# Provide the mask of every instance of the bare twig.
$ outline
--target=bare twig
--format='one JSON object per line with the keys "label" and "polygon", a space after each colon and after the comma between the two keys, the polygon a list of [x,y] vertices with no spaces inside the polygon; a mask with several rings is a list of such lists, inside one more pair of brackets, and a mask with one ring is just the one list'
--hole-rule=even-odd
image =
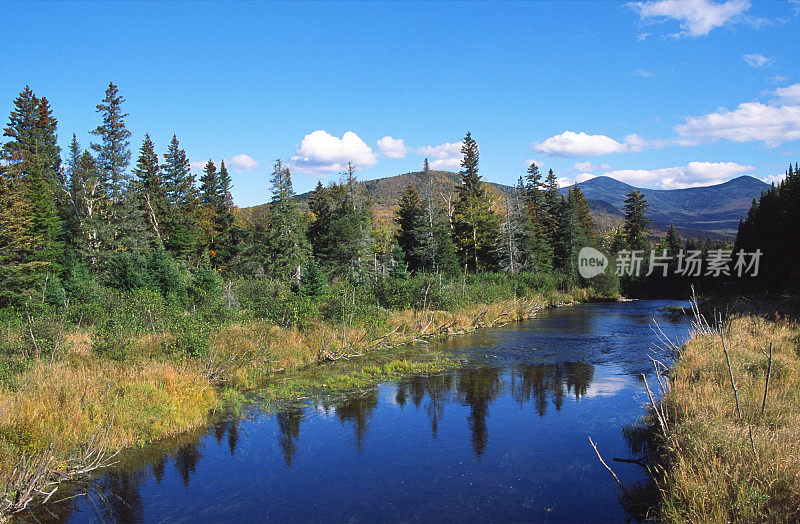
{"label": "bare twig", "polygon": [[642,378],[644,382],[649,399],[652,407],[659,422],[663,435],[667,436],[668,426],[665,416],[655,401],[644,374],[641,374]]}
{"label": "bare twig", "polygon": [[623,491],[627,491],[626,489],[612,469],[605,462],[599,452],[595,444],[592,440],[591,437],[587,437],[594,450],[603,466],[609,471]]}
{"label": "bare twig", "polygon": [[770,342],[768,368],[766,377],[765,386],[760,416],[763,420],[764,415],[767,397],[770,382],[772,366],[773,358],[773,342]]}
{"label": "bare twig", "polygon": [[752,426],[748,426],[749,432],[749,437],[756,462],[759,463],[759,457],[756,448],[753,436],[753,433]]}
{"label": "bare twig", "polygon": [[722,341],[723,349],[725,355],[735,399],[736,407],[737,412],[740,420],[742,419],[742,414],[740,406],[738,390],[735,381],[729,354],[727,347],[727,344],[724,333],[724,330],[720,329],[720,336]]}

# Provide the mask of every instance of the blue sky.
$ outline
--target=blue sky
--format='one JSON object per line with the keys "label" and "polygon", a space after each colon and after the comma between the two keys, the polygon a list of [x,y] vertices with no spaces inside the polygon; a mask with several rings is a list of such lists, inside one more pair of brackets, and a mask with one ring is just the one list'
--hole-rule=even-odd
{"label": "blue sky", "polygon": [[120,3],[3,3],[4,37],[0,43],[0,116],[5,124],[15,96],[27,85],[50,100],[59,122],[59,138],[65,150],[73,131],[87,148],[100,116],[93,111],[111,80],[125,97],[134,160],[145,132],[150,132],[161,154],[175,133],[195,165],[224,158],[233,171],[234,197],[239,205],[254,205],[269,200],[268,180],[275,157],[290,163],[297,192],[310,190],[317,180],[336,180],[344,162],[356,162],[362,180],[418,170],[426,154],[435,166],[457,169],[459,140],[470,130],[481,147],[481,173],[485,180],[512,184],[532,160],[555,171],[566,183],[606,173],[638,186],[669,188],[711,184],[746,173],[769,181],[800,158],[800,12],[799,2],[697,1],[660,0],[651,2],[417,3],[372,2],[346,3]]}

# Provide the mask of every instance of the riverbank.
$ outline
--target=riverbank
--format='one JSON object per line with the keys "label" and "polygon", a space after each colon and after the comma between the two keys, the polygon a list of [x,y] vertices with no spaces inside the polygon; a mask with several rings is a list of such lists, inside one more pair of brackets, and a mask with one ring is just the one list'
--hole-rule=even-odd
{"label": "riverbank", "polygon": [[787,522],[800,520],[800,329],[795,316],[765,311],[763,304],[757,314],[751,304],[721,321],[700,325],[692,337],[679,351],[673,368],[668,372],[669,390],[659,405],[663,418],[650,416],[657,450],[652,472],[659,494],[658,518],[667,522],[747,522],[766,521]]}
{"label": "riverbank", "polygon": [[[458,308],[451,310],[387,311],[377,326],[356,314],[342,315],[342,322],[326,321],[281,327],[265,319],[229,323],[207,333],[198,343],[207,345],[205,351],[195,356],[165,351],[186,333],[154,329],[136,334],[129,340],[115,341],[125,346],[125,359],[112,358],[114,354],[96,350],[109,337],[95,326],[70,329],[61,334],[59,351],[27,361],[23,370],[4,382],[0,397],[0,473],[4,481],[2,510],[6,513],[47,498],[59,482],[85,474],[121,449],[147,446],[162,439],[204,426],[220,410],[236,409],[247,392],[258,392],[259,399],[269,402],[302,396],[306,391],[321,388],[336,391],[400,377],[408,373],[437,372],[455,364],[424,350],[424,341],[529,318],[542,308],[595,299],[591,291],[578,289],[567,293],[553,291]],[[415,340],[420,348],[410,353],[392,351]]]}

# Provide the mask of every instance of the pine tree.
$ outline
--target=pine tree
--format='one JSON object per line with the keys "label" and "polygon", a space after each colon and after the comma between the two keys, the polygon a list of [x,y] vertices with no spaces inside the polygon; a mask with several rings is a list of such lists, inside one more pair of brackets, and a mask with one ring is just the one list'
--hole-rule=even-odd
{"label": "pine tree", "polygon": [[667,250],[668,254],[675,256],[678,254],[683,247],[683,241],[672,223],[671,223],[666,236],[664,240],[664,244],[663,248]]}
{"label": "pine tree", "polygon": [[203,174],[200,178],[200,204],[216,211],[223,207],[222,197],[219,193],[219,179],[216,166],[210,159],[203,168]]}
{"label": "pine tree", "polygon": [[463,157],[461,163],[461,184],[458,188],[459,197],[455,204],[453,217],[454,237],[463,263],[475,272],[480,268],[491,268],[494,264],[494,244],[498,235],[497,218],[492,210],[488,196],[478,173],[479,153],[477,144],[468,131],[461,150]]}
{"label": "pine tree", "polygon": [[[3,217],[13,223],[0,223],[0,227],[6,227],[26,237],[19,242],[11,241],[7,249],[13,249],[29,245],[31,261],[42,274],[60,271],[59,263],[63,254],[62,213],[66,211],[60,167],[60,149],[57,144],[57,123],[46,98],[38,98],[27,85],[16,99],[3,135],[11,139],[0,149],[0,158],[9,198],[16,201],[6,201],[6,211],[25,209],[26,216],[16,218],[6,213]],[[27,225],[24,231],[18,227],[23,223]],[[17,263],[24,263],[21,257]]]}
{"label": "pine tree", "polygon": [[400,198],[398,211],[394,220],[397,226],[396,241],[402,251],[409,270],[416,271],[422,268],[422,247],[425,242],[424,233],[425,215],[418,194],[413,185],[409,183]]}
{"label": "pine tree", "polygon": [[184,150],[180,146],[177,138],[174,134],[164,157],[163,175],[169,211],[165,217],[162,235],[166,247],[175,255],[187,257],[196,252],[198,247],[200,234],[196,213],[198,205],[197,190],[194,186],[194,177],[191,173],[189,161]]}
{"label": "pine tree", "polygon": [[502,226],[501,236],[498,240],[498,258],[500,262],[500,269],[506,272],[514,274],[536,268],[536,260],[533,250],[535,245],[534,230],[530,215],[524,200],[524,186],[520,183],[505,200],[505,219]]}
{"label": "pine tree", "polygon": [[344,174],[344,180],[339,191],[333,219],[330,230],[335,242],[335,259],[341,267],[348,268],[353,278],[362,278],[366,273],[367,265],[372,259],[371,251],[372,243],[371,229],[372,223],[371,202],[362,184],[356,179],[355,168],[352,163],[348,163],[347,170]]}
{"label": "pine tree", "polygon": [[272,191],[273,195],[271,200],[269,221],[266,238],[267,258],[267,269],[269,274],[279,278],[299,278],[301,274],[301,267],[309,252],[309,246],[307,240],[305,223],[296,200],[292,184],[290,170],[278,159],[275,164],[271,180]]}
{"label": "pine tree", "polygon": [[218,177],[218,182],[217,193],[220,198],[220,207],[219,212],[221,213],[232,210],[234,206],[231,191],[233,186],[231,177],[226,167],[224,160],[222,160],[220,166]]}
{"label": "pine tree", "polygon": [[627,244],[633,250],[648,250],[650,246],[646,236],[650,230],[650,225],[651,221],[645,215],[647,208],[649,207],[643,194],[635,189],[626,195],[624,210],[625,220],[623,227],[623,233]]}
{"label": "pine tree", "polygon": [[430,169],[426,158],[424,164],[421,197],[421,203],[423,214],[423,222],[418,226],[420,230],[417,235],[421,241],[419,249],[419,262],[423,270],[436,273],[455,274],[458,270],[458,262],[452,238],[452,232],[448,216],[437,200],[434,188],[434,176]]}
{"label": "pine tree", "polygon": [[[525,199],[530,218],[531,228],[531,244],[530,248],[533,259],[533,265],[532,270],[536,272],[548,272],[552,267],[553,251],[551,233],[553,221],[549,212],[545,196],[545,188],[540,170],[535,163],[531,163],[525,175],[524,182],[521,178],[518,183],[518,190]],[[548,176],[554,181],[556,177],[552,174]]]}
{"label": "pine tree", "polygon": [[315,256],[309,256],[306,260],[301,276],[300,289],[302,294],[311,297],[319,297],[325,294],[326,288],[326,284],[324,276]]}
{"label": "pine tree", "polygon": [[542,215],[540,219],[551,245],[554,245],[559,234],[558,228],[559,224],[559,214],[561,210],[561,198],[557,178],[553,170],[549,169],[544,187]]}
{"label": "pine tree", "polygon": [[556,214],[558,234],[554,242],[554,266],[567,276],[571,283],[575,284],[577,277],[577,264],[576,257],[579,250],[588,244],[588,239],[581,223],[576,201],[568,197],[560,199],[559,209]]}
{"label": "pine tree", "polygon": [[330,222],[332,219],[332,191],[324,187],[319,180],[309,199],[309,209],[312,215],[312,220],[308,229],[307,236],[312,248],[315,258],[326,262],[332,259],[330,231]]}
{"label": "pine tree", "polygon": [[598,235],[596,226],[592,217],[590,208],[579,186],[574,185],[569,188],[568,197],[573,204],[580,224],[583,230],[585,236],[591,246],[598,246]]}
{"label": "pine tree", "polygon": [[103,101],[95,107],[97,112],[101,113],[103,122],[92,133],[100,138],[100,143],[91,143],[91,149],[97,153],[97,161],[104,178],[107,182],[112,206],[120,200],[128,180],[126,170],[130,162],[131,154],[129,148],[130,131],[125,127],[124,120],[128,115],[122,111],[122,104],[125,100],[119,93],[116,85],[111,82],[108,87]]}
{"label": "pine tree", "polygon": [[97,112],[101,113],[102,123],[91,133],[100,138],[99,143],[92,143],[90,147],[97,153],[97,163],[101,173],[102,188],[107,190],[108,201],[106,218],[109,235],[106,241],[111,250],[141,250],[150,245],[151,238],[150,229],[147,225],[147,216],[127,169],[130,163],[131,156],[129,139],[132,133],[125,127],[124,119],[128,116],[121,108],[125,100],[119,93],[117,86],[111,82],[107,88],[104,99],[96,107]]}
{"label": "pine tree", "polygon": [[160,225],[167,213],[167,197],[158,156],[150,136],[146,133],[136,165],[132,172],[137,178],[140,194],[146,213],[149,225],[159,244],[163,242]]}

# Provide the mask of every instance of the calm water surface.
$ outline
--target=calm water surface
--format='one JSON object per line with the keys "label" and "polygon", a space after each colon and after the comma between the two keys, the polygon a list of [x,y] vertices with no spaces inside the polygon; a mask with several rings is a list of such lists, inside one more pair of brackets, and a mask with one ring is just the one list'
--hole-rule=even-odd
{"label": "calm water surface", "polygon": [[[647,356],[658,341],[652,330],[653,318],[674,341],[687,336],[688,322],[683,315],[661,311],[667,301],[643,301],[614,304],[590,304],[549,310],[532,320],[447,341],[446,348],[468,361],[462,369],[437,376],[422,376],[385,384],[360,395],[310,403],[274,414],[252,413],[244,420],[222,422],[210,431],[163,454],[143,460],[138,467],[113,471],[99,479],[106,497],[79,498],[52,510],[62,519],[73,521],[219,522],[224,521],[384,521],[388,520],[505,521],[624,521],[627,517],[614,479],[602,468],[586,438],[591,435],[606,460],[632,456],[620,429],[642,417],[646,395],[640,374],[653,375]],[[642,468],[632,464],[612,463],[624,485],[643,480]]]}

